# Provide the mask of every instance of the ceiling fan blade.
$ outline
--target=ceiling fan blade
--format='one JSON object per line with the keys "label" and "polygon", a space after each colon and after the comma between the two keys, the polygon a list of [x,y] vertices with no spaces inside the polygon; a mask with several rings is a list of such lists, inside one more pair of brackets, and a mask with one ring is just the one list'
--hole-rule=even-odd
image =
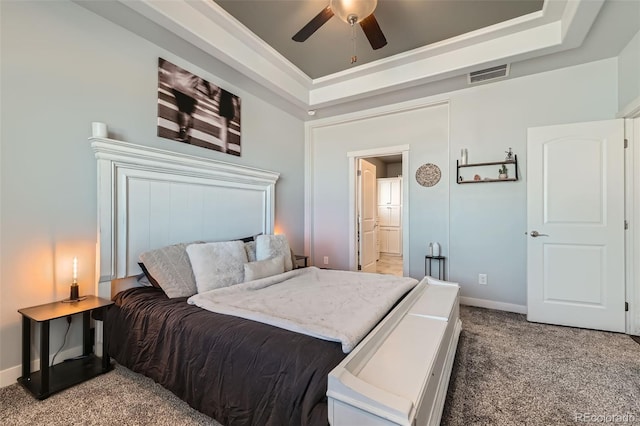
{"label": "ceiling fan blade", "polygon": [[360,25],[363,30],[373,49],[378,49],[383,47],[388,43],[374,15],[370,13],[370,15],[361,21],[360,20]]}
{"label": "ceiling fan blade", "polygon": [[292,37],[293,40],[299,42],[303,42],[307,39],[324,24],[332,17],[334,16],[334,12],[331,9],[329,5],[317,15],[310,21],[297,33]]}

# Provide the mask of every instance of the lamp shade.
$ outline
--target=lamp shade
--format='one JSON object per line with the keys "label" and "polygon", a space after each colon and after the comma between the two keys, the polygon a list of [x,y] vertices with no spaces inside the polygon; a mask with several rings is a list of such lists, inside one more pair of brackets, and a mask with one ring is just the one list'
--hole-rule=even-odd
{"label": "lamp shade", "polygon": [[330,7],[334,14],[344,21],[349,23],[349,16],[355,16],[358,23],[370,15],[376,8],[378,0],[330,0]]}

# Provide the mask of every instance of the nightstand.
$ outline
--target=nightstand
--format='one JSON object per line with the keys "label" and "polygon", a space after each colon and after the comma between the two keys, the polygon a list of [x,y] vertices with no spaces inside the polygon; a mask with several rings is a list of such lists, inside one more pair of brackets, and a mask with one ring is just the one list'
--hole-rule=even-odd
{"label": "nightstand", "polygon": [[[295,268],[298,269],[296,268],[308,267],[308,256],[302,255],[294,255],[296,263]],[[299,266],[298,262],[300,261],[303,261],[303,266]]]}
{"label": "nightstand", "polygon": [[[93,354],[90,327],[91,311],[98,311],[102,313],[114,302],[94,296],[87,296],[85,300],[69,303],[55,302],[17,310],[23,316],[22,333],[22,376],[17,380],[38,399],[44,399],[55,393],[109,371],[113,368],[107,350],[108,345],[105,340],[103,347],[103,354],[102,359]],[[50,320],[83,313],[83,353],[81,357],[59,363],[53,366],[48,366],[49,360],[49,338]],[[31,328],[32,322],[40,323],[40,356],[41,366],[39,371],[31,372]]]}
{"label": "nightstand", "polygon": [[445,266],[446,256],[435,256],[425,255],[425,276],[432,276],[431,273],[432,265],[430,264],[434,261],[438,261],[438,279],[443,280],[445,279]]}

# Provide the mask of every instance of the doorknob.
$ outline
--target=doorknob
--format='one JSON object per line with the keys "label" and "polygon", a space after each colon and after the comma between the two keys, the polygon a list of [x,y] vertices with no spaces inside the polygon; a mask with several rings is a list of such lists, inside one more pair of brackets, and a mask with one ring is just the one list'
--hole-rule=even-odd
{"label": "doorknob", "polygon": [[534,237],[545,236],[550,236],[546,234],[540,234],[538,231],[534,230],[535,231],[531,231],[530,236],[536,238]]}

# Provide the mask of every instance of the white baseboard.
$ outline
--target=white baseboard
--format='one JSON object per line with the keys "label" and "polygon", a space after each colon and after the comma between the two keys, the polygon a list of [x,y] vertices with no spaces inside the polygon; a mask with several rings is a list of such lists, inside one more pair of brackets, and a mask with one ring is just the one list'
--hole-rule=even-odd
{"label": "white baseboard", "polygon": [[[22,365],[18,365],[4,370],[0,371],[0,387],[5,387],[16,383],[18,378],[22,376]],[[80,345],[60,352],[56,358],[56,364],[63,361],[65,359],[74,357],[82,354],[82,346]],[[31,372],[40,370],[40,359],[32,360],[31,367]],[[50,354],[49,365],[51,362],[54,354]]]}
{"label": "white baseboard", "polygon": [[523,314],[527,314],[527,309],[526,305],[520,305],[494,301],[483,299],[474,298],[466,297],[460,297],[460,304],[465,305],[479,307],[516,313]]}

